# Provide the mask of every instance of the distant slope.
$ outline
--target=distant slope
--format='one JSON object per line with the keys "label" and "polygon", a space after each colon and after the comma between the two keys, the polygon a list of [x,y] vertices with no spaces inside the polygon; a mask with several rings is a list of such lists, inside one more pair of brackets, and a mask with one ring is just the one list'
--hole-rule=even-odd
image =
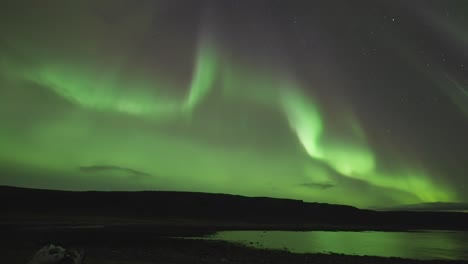
{"label": "distant slope", "polygon": [[401,205],[401,206],[385,208],[386,211],[438,211],[451,212],[449,211],[456,212],[468,212],[468,203],[459,203],[439,202],[435,202],[433,203],[423,203],[417,204]]}
{"label": "distant slope", "polygon": [[248,197],[232,195],[185,192],[151,191],[135,192],[78,192],[32,189],[0,186],[0,214],[6,217],[23,214],[94,216],[123,217],[197,219],[223,222],[235,222],[265,224],[306,224],[329,225],[340,227],[357,227],[373,229],[433,229],[468,230],[468,214],[455,212],[383,212],[364,210],[349,206],[314,203],[307,203],[297,200],[256,197]]}

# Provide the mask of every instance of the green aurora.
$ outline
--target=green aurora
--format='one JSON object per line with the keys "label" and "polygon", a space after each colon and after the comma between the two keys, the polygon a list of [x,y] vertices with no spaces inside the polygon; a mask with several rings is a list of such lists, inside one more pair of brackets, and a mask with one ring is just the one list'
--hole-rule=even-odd
{"label": "green aurora", "polygon": [[[178,190],[278,197],[370,207],[429,202],[461,202],[466,200],[453,182],[435,170],[409,145],[400,148],[398,137],[382,144],[369,137],[369,129],[360,113],[345,97],[323,96],[325,90],[334,85],[346,89],[348,82],[306,81],[283,56],[257,58],[239,47],[230,47],[223,38],[227,32],[211,18],[200,27],[180,22],[187,28],[165,40],[152,41],[146,46],[148,31],[154,23],[169,20],[167,12],[178,9],[162,1],[150,10],[146,4],[115,7],[122,18],[106,22],[93,11],[101,6],[85,1],[81,3],[55,4],[55,10],[41,6],[25,9],[20,5],[11,4],[10,14],[3,17],[2,29],[0,61],[0,163],[3,173],[0,184],[32,187],[77,190]],[[450,98],[466,114],[467,89],[452,76],[444,83],[451,86]],[[165,32],[173,32],[178,24],[164,30],[163,26],[155,26]],[[144,56],[146,49],[157,50],[156,55]],[[321,58],[307,63],[320,67]],[[21,16],[14,16],[12,10],[21,10]]]}

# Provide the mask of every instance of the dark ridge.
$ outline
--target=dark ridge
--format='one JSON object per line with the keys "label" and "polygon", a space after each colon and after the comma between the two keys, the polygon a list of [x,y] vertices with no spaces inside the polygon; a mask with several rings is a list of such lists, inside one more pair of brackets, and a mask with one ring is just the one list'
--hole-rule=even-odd
{"label": "dark ridge", "polygon": [[468,213],[454,212],[427,212],[393,211],[385,212],[360,209],[350,206],[315,203],[308,203],[298,200],[269,198],[265,197],[247,197],[235,195],[186,192],[156,191],[126,192],[110,192],[88,191],[82,192],[30,189],[4,186],[0,186],[0,210],[4,218],[25,214],[44,215],[140,218],[175,219],[186,219],[234,223],[274,224],[332,226],[338,229],[349,229],[353,227],[361,229],[375,230],[398,229],[468,230]]}

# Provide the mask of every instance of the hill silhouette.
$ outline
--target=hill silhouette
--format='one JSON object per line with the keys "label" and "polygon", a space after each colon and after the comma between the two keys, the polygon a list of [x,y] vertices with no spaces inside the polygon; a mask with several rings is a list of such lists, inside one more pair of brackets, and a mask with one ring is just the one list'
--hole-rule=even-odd
{"label": "hill silhouette", "polygon": [[82,192],[34,189],[0,186],[0,211],[5,219],[14,219],[19,216],[37,215],[55,217],[64,216],[95,217],[163,219],[180,219],[201,220],[222,223],[245,223],[269,225],[274,229],[275,225],[301,226],[306,225],[318,227],[322,226],[332,227],[337,230],[354,228],[364,230],[407,229],[425,229],[468,230],[468,213],[454,212],[379,211],[365,210],[349,206],[318,203],[309,203],[298,200],[257,197],[247,197],[235,195],[188,192],[154,191],[128,192],[111,192],[89,191]]}

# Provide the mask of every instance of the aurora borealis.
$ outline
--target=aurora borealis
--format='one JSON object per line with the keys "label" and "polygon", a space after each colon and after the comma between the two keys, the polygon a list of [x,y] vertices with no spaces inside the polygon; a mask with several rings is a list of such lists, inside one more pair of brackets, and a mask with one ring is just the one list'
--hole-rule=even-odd
{"label": "aurora borealis", "polygon": [[381,207],[433,202],[468,202],[465,186],[468,160],[468,102],[467,3],[460,1],[292,1],[259,0],[253,1],[124,1],[11,1],[3,2],[0,11],[0,185],[73,190],[169,190],[226,193],[253,196],[279,197],[369,207]]}

